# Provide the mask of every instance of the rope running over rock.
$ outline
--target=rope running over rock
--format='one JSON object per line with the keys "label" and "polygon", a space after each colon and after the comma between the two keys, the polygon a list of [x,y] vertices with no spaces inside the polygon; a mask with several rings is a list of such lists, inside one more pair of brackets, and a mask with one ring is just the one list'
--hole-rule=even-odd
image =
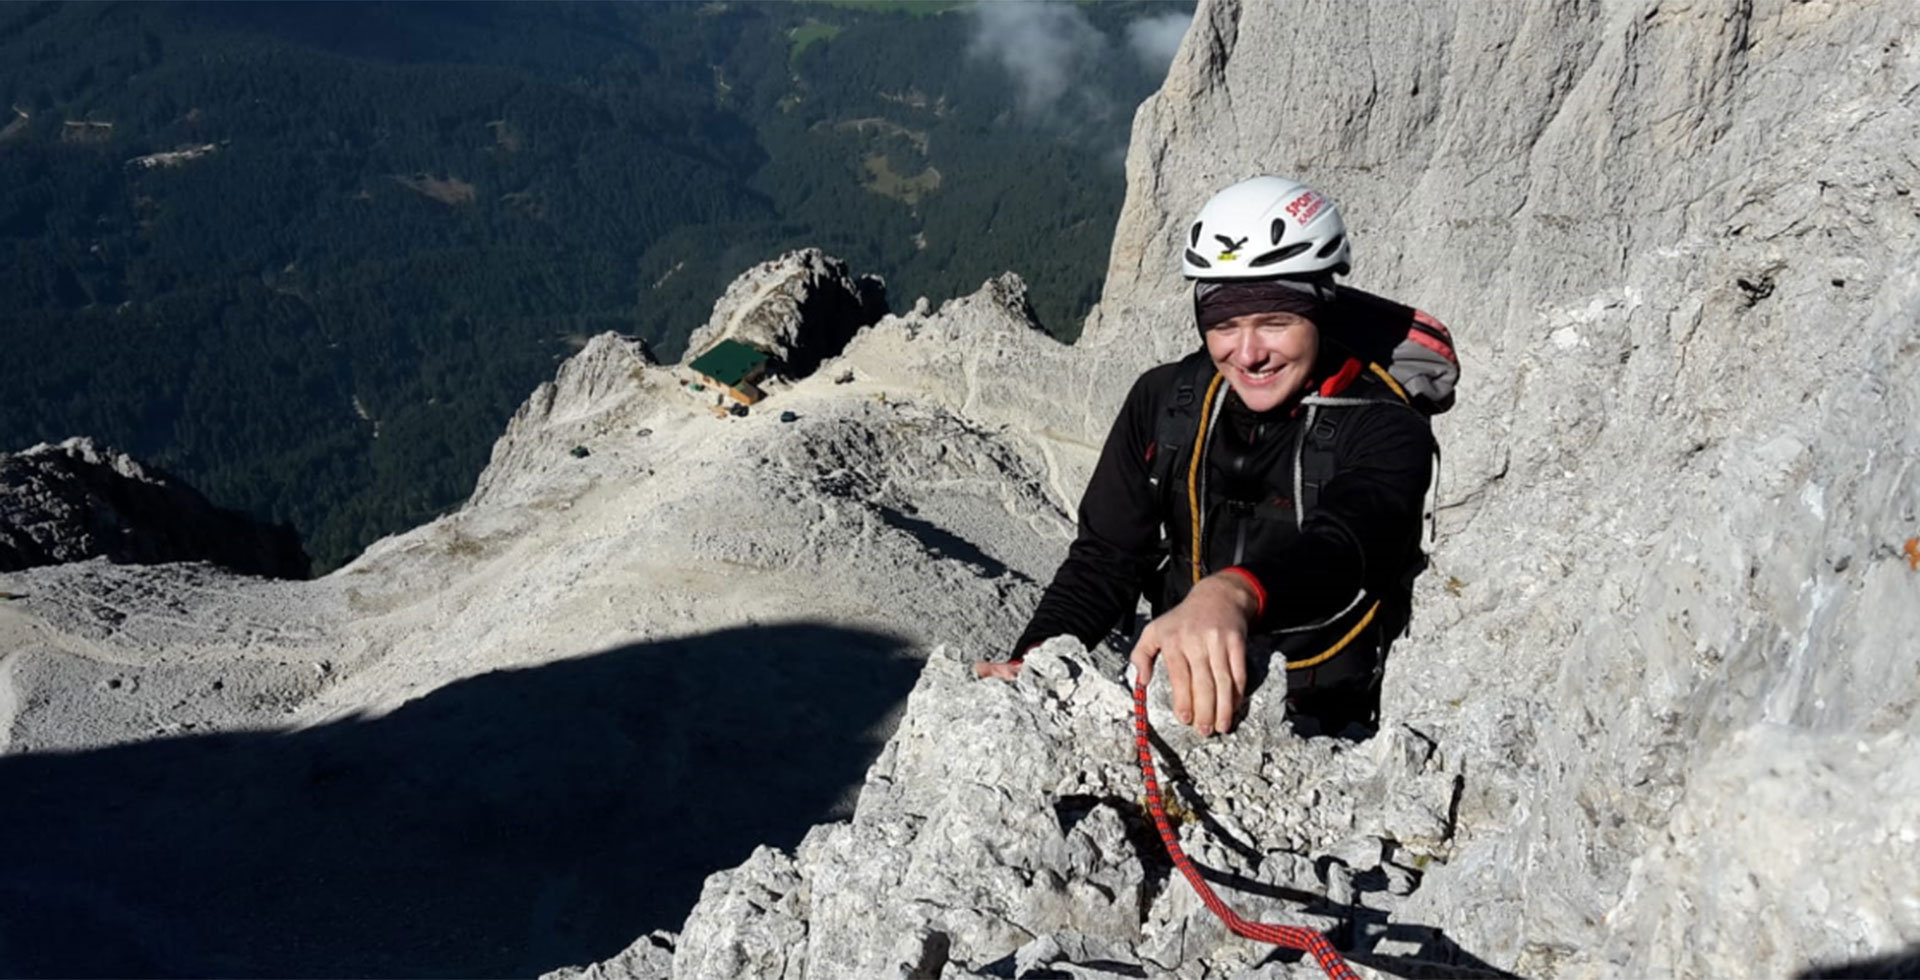
{"label": "rope running over rock", "polygon": [[1248,922],[1231,910],[1212,890],[1181,848],[1165,813],[1151,754],[1147,713],[1147,691],[1144,679],[1134,687],[1135,732],[1140,765],[1145,781],[1149,807],[1160,836],[1174,862],[1206,906],[1238,936],[1310,953],[1331,980],[1360,980],[1322,933],[1301,927]]}

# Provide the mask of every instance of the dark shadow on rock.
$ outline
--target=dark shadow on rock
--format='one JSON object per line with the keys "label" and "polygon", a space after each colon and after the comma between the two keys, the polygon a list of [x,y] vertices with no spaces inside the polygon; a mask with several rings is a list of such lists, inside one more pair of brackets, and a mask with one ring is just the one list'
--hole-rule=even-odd
{"label": "dark shadow on rock", "polygon": [[801,301],[797,314],[804,327],[784,357],[776,357],[772,365],[775,373],[798,379],[811,375],[823,361],[840,355],[855,335],[887,314],[888,302],[883,281],[873,276],[852,277],[838,260],[829,260],[831,269],[852,282],[852,292],[829,285],[807,291]]}
{"label": "dark shadow on rock", "polygon": [[[975,566],[985,578],[998,578],[1012,571],[1004,563],[994,558],[972,542],[930,522],[885,505],[879,505],[877,509],[883,522],[910,535],[934,557],[952,559]],[[1020,579],[1030,581],[1025,575],[1014,573]]]}
{"label": "dark shadow on rock", "polygon": [[582,658],[460,680],[377,719],[350,719],[302,731],[223,734],[72,752],[0,758],[0,834],[9,854],[0,870],[0,976],[520,977],[608,958],[652,928],[679,929],[707,874],[738,864],[758,843],[791,849],[812,824],[835,817],[884,741],[884,730],[921,669],[897,637],[802,622],[620,647]]}
{"label": "dark shadow on rock", "polygon": [[[1331,737],[1354,743],[1364,742],[1378,733],[1379,691],[1377,687],[1342,687],[1328,690],[1302,689],[1287,694],[1287,725],[1300,738]],[[1284,670],[1275,675],[1274,668],[1283,658],[1257,639],[1251,643],[1247,659],[1249,697],[1267,683],[1271,674],[1276,682],[1288,682]]]}
{"label": "dark shadow on rock", "polygon": [[[1084,961],[1060,960],[1050,964],[1031,967],[1023,972],[1018,969],[1018,952],[1008,954],[979,968],[977,975],[1008,980],[1071,980],[1088,975],[1145,978],[1149,976],[1145,968],[1137,964],[1095,959]],[[911,975],[914,980],[920,980],[919,975]]]}
{"label": "dark shadow on rock", "polygon": [[[1386,913],[1357,906],[1332,906],[1350,915],[1348,929],[1330,931],[1329,936],[1346,960],[1382,974],[1414,980],[1517,980],[1519,976],[1487,963],[1466,951],[1437,928],[1415,924],[1388,922]],[[1390,955],[1373,952],[1384,941],[1415,943],[1418,947],[1410,954]],[[1297,961],[1305,955],[1291,951],[1278,951],[1273,958],[1285,962]],[[1365,938],[1355,939],[1354,933],[1361,933]]]}
{"label": "dark shadow on rock", "polygon": [[0,453],[0,573],[103,557],[117,564],[152,564],[205,561],[245,575],[292,579],[308,579],[311,562],[291,524],[266,524],[238,511],[218,507],[187,483],[153,464],[140,462],[84,437],[20,453]]}
{"label": "dark shadow on rock", "polygon": [[1840,963],[1816,964],[1795,975],[1795,980],[1881,980],[1912,980],[1920,977],[1920,945],[1913,945],[1905,949],[1875,957]]}

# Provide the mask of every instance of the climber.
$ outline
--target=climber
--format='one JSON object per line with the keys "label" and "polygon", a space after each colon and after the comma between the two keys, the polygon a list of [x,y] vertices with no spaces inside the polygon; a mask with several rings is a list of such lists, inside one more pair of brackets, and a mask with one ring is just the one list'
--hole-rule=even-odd
{"label": "climber", "polygon": [[[1447,407],[1458,368],[1445,329],[1424,314],[1333,283],[1349,270],[1350,250],[1342,217],[1329,199],[1294,181],[1263,175],[1226,187],[1205,204],[1186,234],[1183,272],[1193,283],[1193,309],[1203,348],[1184,360],[1150,369],[1135,382],[1114,422],[1080,505],[1077,536],[1007,661],[977,664],[980,677],[1013,678],[1025,653],[1049,637],[1070,633],[1089,646],[1129,624],[1142,593],[1154,615],[1133,643],[1131,661],[1140,677],[1165,658],[1176,717],[1203,735],[1230,731],[1248,692],[1250,657],[1258,667],[1275,651],[1285,657],[1290,713],[1300,731],[1339,734],[1350,724],[1375,725],[1386,647],[1407,624],[1412,577],[1422,568],[1421,522],[1436,449],[1427,415]],[[1401,382],[1359,338],[1381,329],[1382,309],[1405,314],[1386,326],[1430,373]]]}

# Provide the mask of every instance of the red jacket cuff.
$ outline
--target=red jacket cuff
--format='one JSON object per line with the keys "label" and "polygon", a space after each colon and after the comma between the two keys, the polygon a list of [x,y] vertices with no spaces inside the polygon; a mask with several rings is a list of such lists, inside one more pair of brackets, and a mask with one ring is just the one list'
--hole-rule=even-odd
{"label": "red jacket cuff", "polygon": [[1254,618],[1257,619],[1264,615],[1267,604],[1267,592],[1257,577],[1247,569],[1237,566],[1230,566],[1222,571],[1229,573],[1234,573],[1241,577],[1252,589],[1256,595],[1257,605]]}

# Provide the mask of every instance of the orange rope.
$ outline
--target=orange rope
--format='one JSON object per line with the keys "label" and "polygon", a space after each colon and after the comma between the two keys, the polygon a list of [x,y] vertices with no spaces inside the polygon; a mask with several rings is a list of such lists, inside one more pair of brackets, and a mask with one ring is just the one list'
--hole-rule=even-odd
{"label": "orange rope", "polygon": [[1187,485],[1190,508],[1190,536],[1192,540],[1190,565],[1192,581],[1196,584],[1200,581],[1202,565],[1201,542],[1202,538],[1201,517],[1197,489],[1197,481],[1209,427],[1210,415],[1216,393],[1224,378],[1216,372],[1203,400],[1198,432],[1190,461]]}
{"label": "orange rope", "polygon": [[1338,641],[1326,650],[1311,658],[1299,662],[1288,661],[1285,669],[1292,670],[1307,669],[1316,666],[1337,654],[1353,641],[1372,621],[1379,609],[1381,603],[1377,600],[1356,624]]}
{"label": "orange rope", "polygon": [[1410,398],[1404,387],[1384,368],[1377,363],[1369,363],[1369,367],[1374,374],[1386,383],[1395,394],[1404,402],[1411,404]]}

